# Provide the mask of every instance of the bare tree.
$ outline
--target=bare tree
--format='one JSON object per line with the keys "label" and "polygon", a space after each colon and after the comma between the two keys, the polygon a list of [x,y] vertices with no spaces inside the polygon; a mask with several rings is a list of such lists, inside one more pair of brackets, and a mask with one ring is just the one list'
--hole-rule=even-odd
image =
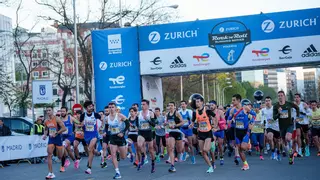
{"label": "bare tree", "polygon": [[[91,35],[90,30],[99,29],[103,29],[110,28],[119,27],[119,23],[120,19],[131,24],[143,25],[148,24],[155,24],[161,22],[166,22],[171,20],[173,16],[168,12],[163,10],[161,4],[161,0],[141,0],[137,7],[129,6],[122,7],[122,13],[120,13],[119,9],[116,5],[112,4],[112,1],[106,0],[100,0],[101,5],[99,10],[100,12],[100,17],[95,19],[95,23],[92,24],[92,27],[84,27],[88,22],[90,18],[90,11],[85,20],[81,22],[78,22],[77,31],[77,40],[81,56],[79,59],[79,73],[83,82],[82,82],[85,95],[90,100],[92,96],[92,79],[93,73],[91,49],[91,41],[90,39]],[[67,28],[74,35],[72,12],[70,7],[71,6],[71,2],[67,0],[57,0],[53,1],[43,0],[35,0],[38,4],[51,10],[55,14],[48,16],[39,16],[46,20],[53,20],[61,27]]]}
{"label": "bare tree", "polygon": [[11,77],[3,71],[1,71],[0,74],[0,84],[1,82],[0,89],[0,98],[5,106],[8,108],[10,116],[11,118],[12,112],[13,110],[16,105],[18,99],[16,97],[17,89],[12,80],[12,77]]}

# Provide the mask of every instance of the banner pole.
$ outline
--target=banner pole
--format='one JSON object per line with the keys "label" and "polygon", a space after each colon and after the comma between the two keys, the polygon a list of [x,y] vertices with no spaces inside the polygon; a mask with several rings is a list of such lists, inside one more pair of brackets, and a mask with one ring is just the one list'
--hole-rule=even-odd
{"label": "banner pole", "polygon": [[[32,92],[32,119],[34,123],[35,119],[34,116],[35,118],[34,105],[34,92]],[[31,87],[33,90],[34,82],[35,81],[32,81],[32,87]]]}

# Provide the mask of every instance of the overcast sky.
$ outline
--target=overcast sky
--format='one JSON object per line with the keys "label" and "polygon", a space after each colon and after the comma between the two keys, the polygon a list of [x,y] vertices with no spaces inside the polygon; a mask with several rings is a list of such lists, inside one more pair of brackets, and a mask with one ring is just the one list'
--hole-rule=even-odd
{"label": "overcast sky", "polygon": [[[181,18],[176,21],[191,21],[199,18],[200,20],[205,19],[210,19],[224,17],[229,17],[242,15],[257,14],[261,12],[267,13],[270,12],[277,12],[281,11],[314,8],[320,7],[320,0],[218,0],[162,0],[164,5],[172,5],[176,4],[179,5],[179,9],[166,9],[169,11],[176,11]],[[50,15],[50,13],[36,4],[33,0],[23,0],[23,8],[20,14],[21,26],[25,28],[29,29],[39,20],[38,15],[43,14]],[[16,19],[14,2],[19,0],[12,0],[13,2],[10,7],[2,6],[0,8],[0,14],[11,17],[14,25]],[[88,11],[88,0],[77,0],[77,8],[80,13],[80,17],[85,18]],[[89,6],[91,11],[90,16],[93,21],[98,14],[99,3],[95,2],[100,0],[90,0]],[[41,27],[48,27],[51,23],[40,19],[33,31],[40,31]],[[122,4],[125,5],[136,6],[140,0],[122,0]],[[118,4],[119,0],[112,0],[116,7]],[[46,0],[49,1],[56,1],[54,0]],[[70,1],[71,6],[71,0]]]}

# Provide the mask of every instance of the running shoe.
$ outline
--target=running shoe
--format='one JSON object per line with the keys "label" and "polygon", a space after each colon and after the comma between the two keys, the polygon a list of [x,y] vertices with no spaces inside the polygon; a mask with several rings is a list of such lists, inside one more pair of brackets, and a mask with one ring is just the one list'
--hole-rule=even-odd
{"label": "running shoe", "polygon": [[65,168],[61,166],[60,168],[60,172],[65,172]]}
{"label": "running shoe", "polygon": [[176,172],[176,170],[174,166],[171,166],[168,171],[172,173],[172,172]]}
{"label": "running shoe", "polygon": [[113,178],[114,179],[118,179],[122,178],[120,174],[118,173],[117,172]]}
{"label": "running shoe", "polygon": [[272,153],[270,158],[272,159],[270,160],[275,160],[276,158],[276,153],[274,152]]}
{"label": "running shoe", "polygon": [[310,156],[310,151],[309,146],[306,146],[305,151],[305,156],[308,157]]}
{"label": "running shoe", "polygon": [[209,173],[213,173],[214,171],[214,169],[211,165],[208,170],[205,172]]}
{"label": "running shoe", "polygon": [[279,154],[277,154],[276,160],[279,161],[281,161],[281,155]]}
{"label": "running shoe", "polygon": [[270,144],[268,142],[266,145],[267,148],[266,149],[268,152],[270,149]]}
{"label": "running shoe", "polygon": [[80,168],[79,167],[80,160],[75,160],[74,164],[74,168],[76,169]]}
{"label": "running shoe", "polygon": [[70,164],[70,163],[69,159],[66,159],[64,165],[65,168],[68,168]]}
{"label": "running shoe", "polygon": [[161,153],[160,158],[164,158],[164,154],[162,154]]}
{"label": "running shoe", "polygon": [[234,161],[236,165],[240,165],[239,164],[240,157],[239,156],[235,156],[235,157]]}
{"label": "running shoe", "polygon": [[160,155],[156,155],[156,163],[160,163]]}
{"label": "running shoe", "polygon": [[142,164],[140,162],[137,167],[137,171],[141,171],[140,170],[142,166]]}
{"label": "running shoe", "polygon": [[294,155],[291,153],[290,152],[289,159],[289,164],[292,165],[294,164]]}
{"label": "running shoe", "polygon": [[245,170],[243,171],[249,170],[249,165],[248,164],[244,164],[242,168],[240,169]]}
{"label": "running shoe", "polygon": [[260,156],[260,160],[264,160],[264,158],[261,154]]}
{"label": "running shoe", "polygon": [[84,172],[87,174],[91,174],[92,173],[90,168],[89,168]]}
{"label": "running shoe", "polygon": [[52,173],[48,173],[48,176],[47,174],[46,179],[54,179],[55,177],[56,176]]}
{"label": "running shoe", "polygon": [[145,157],[146,156],[142,155],[142,159],[140,163],[139,161],[139,164],[144,165],[145,161]]}
{"label": "running shoe", "polygon": [[320,156],[320,152],[319,153],[318,151],[317,156]]}
{"label": "running shoe", "polygon": [[156,172],[155,171],[155,165],[152,165],[151,172],[152,173]]}
{"label": "running shoe", "polygon": [[147,156],[144,160],[144,164],[148,164],[148,161],[149,163]]}
{"label": "running shoe", "polygon": [[303,155],[301,154],[303,154],[301,150],[299,150],[297,157],[303,157]]}
{"label": "running shoe", "polygon": [[167,161],[166,159],[166,163],[169,164],[171,163],[170,160],[171,162],[170,158],[170,156]]}
{"label": "running shoe", "polygon": [[192,164],[196,164],[195,156],[191,156],[191,160]]}
{"label": "running shoe", "polygon": [[107,162],[103,162],[101,165],[101,168],[107,168],[108,166],[107,167]]}
{"label": "running shoe", "polygon": [[224,165],[224,158],[220,158],[220,164],[221,166]]}
{"label": "running shoe", "polygon": [[286,157],[287,156],[285,151],[283,151],[282,154],[283,157]]}

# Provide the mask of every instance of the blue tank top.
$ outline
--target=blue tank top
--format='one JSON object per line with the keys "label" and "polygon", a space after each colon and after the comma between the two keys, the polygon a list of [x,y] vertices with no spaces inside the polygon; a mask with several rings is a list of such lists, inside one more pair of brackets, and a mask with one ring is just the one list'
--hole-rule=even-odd
{"label": "blue tank top", "polygon": [[186,111],[184,115],[182,111],[180,111],[180,116],[181,114],[184,124],[180,127],[185,128],[187,128],[191,123],[191,119],[189,113],[189,111]]}
{"label": "blue tank top", "polygon": [[[240,113],[238,113],[238,114],[235,118],[235,128],[237,129],[244,130],[248,130],[249,124],[249,123],[253,122],[254,117],[256,114],[252,111],[249,112],[249,114],[244,113],[244,112],[242,109]],[[234,113],[235,115],[237,112],[237,110],[235,110]]]}
{"label": "blue tank top", "polygon": [[71,119],[69,115],[67,121],[63,121],[65,126],[67,130],[61,134],[64,136],[72,136],[73,134],[73,124],[71,123]]}

